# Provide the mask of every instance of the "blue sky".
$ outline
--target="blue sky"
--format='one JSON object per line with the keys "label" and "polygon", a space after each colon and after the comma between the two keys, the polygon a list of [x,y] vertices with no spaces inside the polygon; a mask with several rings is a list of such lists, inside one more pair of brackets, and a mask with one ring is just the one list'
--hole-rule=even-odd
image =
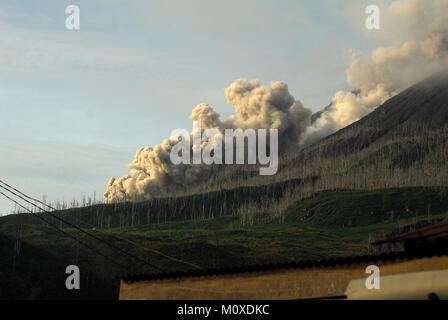
{"label": "blue sky", "polygon": [[[364,38],[362,30],[350,21],[364,17],[361,9],[358,17],[351,17],[355,11],[349,10],[355,1],[343,0],[286,1],[258,0],[196,1],[117,1],[113,0],[29,1],[1,0],[0,6],[0,178],[39,198],[45,194],[49,200],[69,200],[96,193],[101,196],[111,176],[120,176],[128,172],[126,165],[131,161],[137,148],[158,144],[176,128],[191,129],[190,112],[198,103],[209,103],[225,118],[234,111],[225,101],[224,89],[237,78],[259,79],[265,85],[272,80],[285,81],[289,86],[290,92],[306,106],[316,111],[328,104],[336,91],[347,89],[345,70],[349,63],[348,49],[355,49],[367,53],[378,44]],[[65,8],[72,4],[78,5],[81,12],[81,31],[70,31],[65,28]],[[10,213],[14,206],[0,198],[0,214]]]}

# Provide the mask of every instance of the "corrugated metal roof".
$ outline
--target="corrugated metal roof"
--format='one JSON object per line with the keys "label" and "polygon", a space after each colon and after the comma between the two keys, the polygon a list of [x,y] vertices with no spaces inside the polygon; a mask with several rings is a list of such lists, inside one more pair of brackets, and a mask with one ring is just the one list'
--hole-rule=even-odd
{"label": "corrugated metal roof", "polygon": [[407,252],[392,253],[377,255],[372,255],[356,256],[315,260],[307,260],[295,262],[287,262],[279,263],[221,268],[202,270],[193,270],[152,274],[146,275],[142,274],[122,276],[122,280],[126,282],[134,282],[160,280],[187,278],[203,277],[256,272],[265,272],[279,270],[298,269],[321,268],[340,266],[366,264],[370,263],[375,264],[389,262],[403,261],[429,257],[444,256],[448,255],[448,248],[428,248],[424,254],[420,251],[411,253]]}

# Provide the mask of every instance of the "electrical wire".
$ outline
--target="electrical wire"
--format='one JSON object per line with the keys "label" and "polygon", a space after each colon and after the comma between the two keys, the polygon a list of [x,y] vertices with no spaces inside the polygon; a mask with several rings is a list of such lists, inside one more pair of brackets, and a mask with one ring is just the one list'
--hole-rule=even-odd
{"label": "electrical wire", "polygon": [[[92,234],[87,232],[81,228],[63,219],[52,213],[33,203],[29,201],[22,196],[12,191],[7,187],[0,185],[0,189],[1,188],[5,190],[29,204],[39,209],[43,212],[49,215],[65,224],[70,226],[92,238],[99,242],[101,242],[118,251],[138,261],[143,264],[147,265],[158,270],[158,271],[162,271],[161,269],[154,265],[147,262],[139,257],[124,250],[104,239],[99,238]],[[1,182],[4,184],[2,180]]]}
{"label": "electrical wire", "polygon": [[[113,234],[108,234],[119,240],[125,241],[139,248],[153,253],[164,257],[169,260],[187,265],[197,269],[204,269],[197,265],[184,260],[178,258],[172,257],[164,253],[157,250],[144,247],[128,239],[122,238],[117,236]],[[12,186],[1,180],[0,179],[0,183],[4,185],[18,193],[26,198],[27,198],[55,211],[58,210],[50,205],[35,198],[29,196],[17,189]],[[79,220],[81,222],[91,227],[96,227],[89,223]]]}
{"label": "electrical wire", "polygon": [[54,224],[42,217],[37,214],[28,208],[25,207],[1,191],[0,190],[0,194],[14,203],[20,207],[46,223],[54,228],[58,231],[68,236],[74,240],[87,248],[92,251],[98,254],[110,262],[120,267],[121,268],[125,267],[111,258],[87,244],[77,238],[69,233],[64,231],[59,228]]}

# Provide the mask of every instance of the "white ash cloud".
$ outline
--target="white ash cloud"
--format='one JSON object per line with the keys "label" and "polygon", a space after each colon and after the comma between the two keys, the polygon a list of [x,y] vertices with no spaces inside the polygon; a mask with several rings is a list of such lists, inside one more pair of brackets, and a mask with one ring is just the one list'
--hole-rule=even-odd
{"label": "white ash cloud", "polygon": [[[256,80],[239,79],[233,82],[225,91],[227,101],[235,108],[235,114],[223,122],[212,107],[206,104],[199,104],[192,112],[190,119],[199,123],[202,131],[209,129],[215,129],[224,135],[224,129],[278,129],[280,152],[298,146],[301,135],[310,124],[311,120],[311,110],[304,108],[300,101],[296,100],[289,92],[288,86],[281,82],[272,82],[270,86],[263,86]],[[170,159],[171,148],[179,142],[177,137],[171,137],[153,148],[142,148],[137,151],[133,162],[129,166],[130,174],[117,179],[111,178],[107,185],[107,190],[104,195],[106,202],[110,203],[127,200],[134,201],[148,199],[155,195],[165,188],[184,187],[203,180],[207,178],[212,167],[205,165],[173,164]],[[194,129],[190,134],[190,149],[192,146]],[[203,142],[201,148],[205,148],[209,142]]]}
{"label": "white ash cloud", "polygon": [[381,30],[368,32],[373,37],[386,41],[392,45],[375,49],[369,58],[365,57],[358,53],[353,53],[350,67],[346,70],[347,81],[355,90],[351,92],[337,92],[332,99],[332,106],[317,119],[308,129],[301,141],[305,144],[312,143],[360,119],[375,109],[387,100],[415,83],[448,66],[447,60],[448,46],[448,0],[408,0],[394,2],[381,10]]}

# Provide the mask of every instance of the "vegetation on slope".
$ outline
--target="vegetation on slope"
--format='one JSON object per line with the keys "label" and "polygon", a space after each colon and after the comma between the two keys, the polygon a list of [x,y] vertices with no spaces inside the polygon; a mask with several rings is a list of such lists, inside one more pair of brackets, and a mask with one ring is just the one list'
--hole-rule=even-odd
{"label": "vegetation on slope", "polygon": [[[94,240],[74,229],[65,228],[66,231],[111,257],[120,267],[79,245],[73,240],[53,229],[39,224],[29,224],[28,215],[20,214],[0,218],[0,252],[2,256],[0,263],[0,298],[49,298],[84,299],[95,298],[114,299],[118,297],[119,276],[128,274],[186,270],[192,267],[166,258],[154,252],[156,250],[172,257],[196,264],[204,268],[217,268],[241,265],[328,258],[364,254],[369,253],[369,240],[374,234],[391,232],[414,222],[445,219],[447,210],[446,190],[442,188],[406,188],[374,191],[357,191],[337,190],[318,193],[302,201],[297,202],[285,210],[284,219],[266,220],[251,224],[241,224],[242,215],[226,215],[210,218],[191,220],[180,219],[137,224],[107,229],[85,230],[149,262],[153,267],[139,263],[105,245]],[[65,290],[65,267],[71,264],[79,265],[81,272],[81,290]],[[18,253],[15,249],[18,242],[22,248]],[[260,211],[259,216],[267,215]]]}

